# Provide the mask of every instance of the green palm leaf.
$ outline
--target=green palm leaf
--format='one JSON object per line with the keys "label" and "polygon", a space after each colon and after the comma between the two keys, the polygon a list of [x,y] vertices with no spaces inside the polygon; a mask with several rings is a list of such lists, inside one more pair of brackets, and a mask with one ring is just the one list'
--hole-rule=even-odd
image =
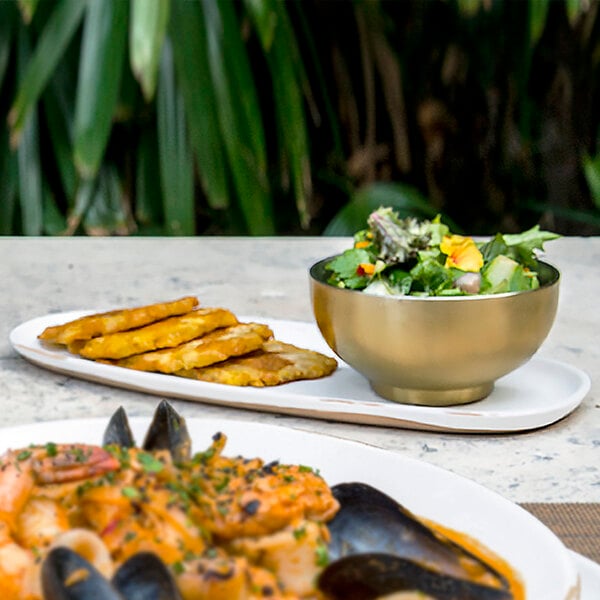
{"label": "green palm leaf", "polygon": [[163,206],[167,233],[174,235],[193,235],[195,230],[193,183],[193,158],[188,142],[185,111],[183,99],[176,86],[171,46],[168,41],[164,47],[161,61],[160,82],[158,93],[158,136],[161,180],[164,199]]}
{"label": "green palm leaf", "polygon": [[127,210],[123,203],[123,194],[118,174],[113,164],[104,164],[98,175],[91,199],[82,221],[85,232],[90,235],[125,235],[130,232],[129,217]]}
{"label": "green palm leaf", "polygon": [[532,0],[528,2],[529,12],[529,27],[530,45],[535,46],[539,40],[543,32],[545,26],[550,0]]}
{"label": "green palm leaf", "polygon": [[8,119],[12,130],[11,137],[12,144],[16,146],[27,118],[38,102],[40,95],[57,66],[80,23],[86,7],[86,0],[60,0],[43,30],[33,54],[28,62],[25,72],[21,81],[17,95],[10,111]]}
{"label": "green palm leaf", "polygon": [[18,0],[18,4],[24,21],[29,24],[33,18],[36,10],[40,0]]}
{"label": "green palm leaf", "polygon": [[238,120],[238,126],[243,127],[243,136],[252,151],[252,159],[260,177],[266,178],[267,165],[265,136],[262,115],[259,105],[256,88],[251,69],[248,52],[241,38],[240,27],[234,8],[234,4],[226,0],[202,0],[206,8],[211,14],[211,20],[215,26],[220,22],[222,29],[222,36],[214,36],[219,43],[213,56],[226,70],[227,78],[231,91],[231,98],[236,102],[232,105]]}
{"label": "green palm leaf", "polygon": [[594,157],[584,156],[583,161],[583,168],[587,183],[590,190],[591,196],[596,208],[600,210],[600,153]]}
{"label": "green palm leaf", "polygon": [[481,0],[457,0],[458,7],[461,14],[467,17],[472,17],[476,15],[480,8],[482,3]]}
{"label": "green palm leaf", "polygon": [[[21,142],[17,150],[19,201],[21,210],[22,231],[24,235],[41,235],[43,231],[43,215],[42,178],[40,162],[39,145],[38,117],[36,112],[32,112],[27,119],[23,129]],[[30,44],[28,38],[28,31],[23,28],[19,30],[17,61],[17,70],[19,78],[25,75],[26,65],[30,55]]]}
{"label": "green palm leaf", "polygon": [[88,5],[83,34],[74,123],[74,155],[75,165],[83,178],[93,178],[99,170],[111,129],[114,111],[118,98],[123,67],[127,28],[127,3],[120,0],[88,0]]}
{"label": "green palm leaf", "polygon": [[68,202],[72,203],[75,196],[79,178],[73,162],[72,133],[72,122],[74,110],[70,95],[66,92],[72,87],[68,70],[63,62],[58,67],[43,97],[43,104],[46,121],[50,134],[50,141],[52,145],[53,157],[56,163],[64,192]]}
{"label": "green palm leaf", "polygon": [[12,3],[0,2],[0,89],[2,88],[2,84],[7,71],[13,39],[13,25],[15,12]]}
{"label": "green palm leaf", "polygon": [[184,99],[188,122],[190,140],[195,154],[200,180],[210,206],[215,209],[227,208],[229,204],[228,169],[223,142],[218,122],[215,93],[210,83],[210,73],[207,54],[206,33],[198,1],[174,0],[171,5],[170,33],[178,84]]}
{"label": "green palm leaf", "polygon": [[169,17],[169,0],[131,0],[131,19],[129,36],[130,56],[132,71],[140,83],[145,98],[149,102],[154,96],[157,82],[159,62],[164,41]]}
{"label": "green palm leaf", "polygon": [[139,144],[136,150],[136,192],[135,215],[140,228],[140,233],[150,228],[154,228],[155,233],[159,234],[157,227],[163,219],[161,184],[159,160],[157,152],[157,135],[153,129],[146,129],[142,134]]}
{"label": "green palm leaf", "polygon": [[96,187],[96,179],[88,179],[81,182],[77,189],[73,205],[67,216],[67,228],[65,232],[68,236],[76,233],[80,227],[83,218],[90,206],[93,200]]}
{"label": "green palm leaf", "polygon": [[582,13],[589,7],[589,3],[585,0],[565,0],[567,16],[571,25],[574,25],[579,18]]}
{"label": "green palm leaf", "polygon": [[14,224],[16,208],[17,168],[16,154],[11,152],[9,147],[8,137],[5,129],[0,129],[0,235],[7,235],[14,234]]}
{"label": "green palm leaf", "polygon": [[239,47],[239,30],[234,25],[235,17],[230,13],[231,7],[228,2],[218,2],[214,0],[204,0],[201,4],[206,23],[208,55],[211,76],[218,104],[218,117],[227,152],[239,203],[249,233],[253,235],[272,235],[274,230],[272,199],[265,174],[262,169],[263,159],[260,149],[261,142],[251,138],[250,131],[255,130],[255,123],[262,121],[258,107],[250,103],[252,94],[239,88],[243,81],[248,86],[247,60],[235,53]]}
{"label": "green palm leaf", "polygon": [[277,116],[279,137],[287,159],[282,162],[288,164],[297,207],[302,225],[306,228],[311,220],[307,202],[312,192],[308,138],[303,101],[303,81],[299,77],[303,72],[296,67],[299,63],[299,55],[294,36],[283,4],[275,0],[246,0],[246,5],[255,26],[268,61],[273,84],[274,100]]}
{"label": "green palm leaf", "polygon": [[66,219],[58,208],[54,196],[46,182],[43,182],[42,188],[43,210],[44,233],[48,235],[60,235],[66,230]]}

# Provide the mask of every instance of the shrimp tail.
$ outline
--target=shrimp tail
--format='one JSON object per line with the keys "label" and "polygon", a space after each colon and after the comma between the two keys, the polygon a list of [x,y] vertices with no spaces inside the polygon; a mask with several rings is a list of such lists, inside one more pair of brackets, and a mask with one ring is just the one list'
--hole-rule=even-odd
{"label": "shrimp tail", "polygon": [[116,470],[120,467],[120,461],[104,448],[99,446],[76,444],[57,446],[54,451],[33,460],[33,471],[37,483],[47,484],[71,482],[95,477]]}

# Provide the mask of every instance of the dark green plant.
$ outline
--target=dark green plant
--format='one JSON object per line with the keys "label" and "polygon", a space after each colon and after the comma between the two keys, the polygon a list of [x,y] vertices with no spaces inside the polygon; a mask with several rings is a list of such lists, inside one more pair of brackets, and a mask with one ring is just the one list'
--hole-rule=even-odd
{"label": "dark green plant", "polygon": [[302,0],[7,0],[0,3],[0,169],[0,234],[158,234],[162,235],[343,233],[373,204],[391,204],[424,216],[442,213],[460,229],[478,234],[523,229],[537,221],[564,234],[600,232],[598,167],[600,127],[600,12],[598,0],[405,0]]}
{"label": "dark green plant", "polygon": [[[202,195],[207,210],[230,212],[230,229],[253,234],[275,234],[274,197],[279,181],[289,181],[290,194],[296,199],[297,220],[306,226],[310,219],[307,206],[311,183],[310,161],[303,101],[304,76],[286,6],[275,0],[247,0],[243,4],[213,0],[44,0],[38,1],[0,2],[0,86],[10,100],[8,115],[9,134],[0,138],[1,178],[6,189],[2,202],[2,233],[18,232],[30,235],[63,232],[113,233],[148,232],[189,235],[199,231],[197,197]],[[258,85],[250,60],[243,27],[251,27],[262,50],[252,49],[268,66],[271,83],[270,103],[277,108],[272,130],[267,131]],[[267,137],[274,131],[278,137],[272,148],[267,148]]]}

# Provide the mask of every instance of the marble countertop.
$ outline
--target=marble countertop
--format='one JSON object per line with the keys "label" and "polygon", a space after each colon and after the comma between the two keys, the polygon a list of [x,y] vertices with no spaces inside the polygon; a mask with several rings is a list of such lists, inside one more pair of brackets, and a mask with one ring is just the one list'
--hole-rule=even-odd
{"label": "marble countertop", "polygon": [[[195,294],[205,306],[226,306],[236,313],[312,322],[307,271],[312,262],[349,247],[349,239],[329,238],[8,238],[0,238],[0,427],[58,419],[110,415],[122,404],[130,415],[151,415],[158,398],[77,379],[38,368],[20,357],[9,345],[9,332],[20,323],[48,313],[80,309],[133,306]],[[558,267],[562,275],[559,305],[555,325],[537,355],[574,365],[591,376],[592,388],[582,403],[570,416],[548,427],[529,432],[484,435],[428,432],[340,423],[173,400],[174,407],[186,417],[205,416],[276,424],[357,440],[432,463],[479,482],[515,502],[600,502],[600,312],[597,308],[600,291],[600,238],[574,238],[562,238],[547,245],[546,260]]]}

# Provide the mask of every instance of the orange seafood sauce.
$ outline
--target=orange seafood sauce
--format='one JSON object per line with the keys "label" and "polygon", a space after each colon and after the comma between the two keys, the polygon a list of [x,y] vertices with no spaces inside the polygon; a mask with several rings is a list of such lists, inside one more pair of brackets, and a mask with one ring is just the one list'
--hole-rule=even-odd
{"label": "orange seafood sauce", "polygon": [[487,563],[507,580],[511,592],[514,600],[526,600],[525,588],[519,574],[510,566],[508,562],[501,558],[480,542],[473,538],[461,532],[456,531],[431,521],[424,519],[420,519],[430,527],[448,538]]}

